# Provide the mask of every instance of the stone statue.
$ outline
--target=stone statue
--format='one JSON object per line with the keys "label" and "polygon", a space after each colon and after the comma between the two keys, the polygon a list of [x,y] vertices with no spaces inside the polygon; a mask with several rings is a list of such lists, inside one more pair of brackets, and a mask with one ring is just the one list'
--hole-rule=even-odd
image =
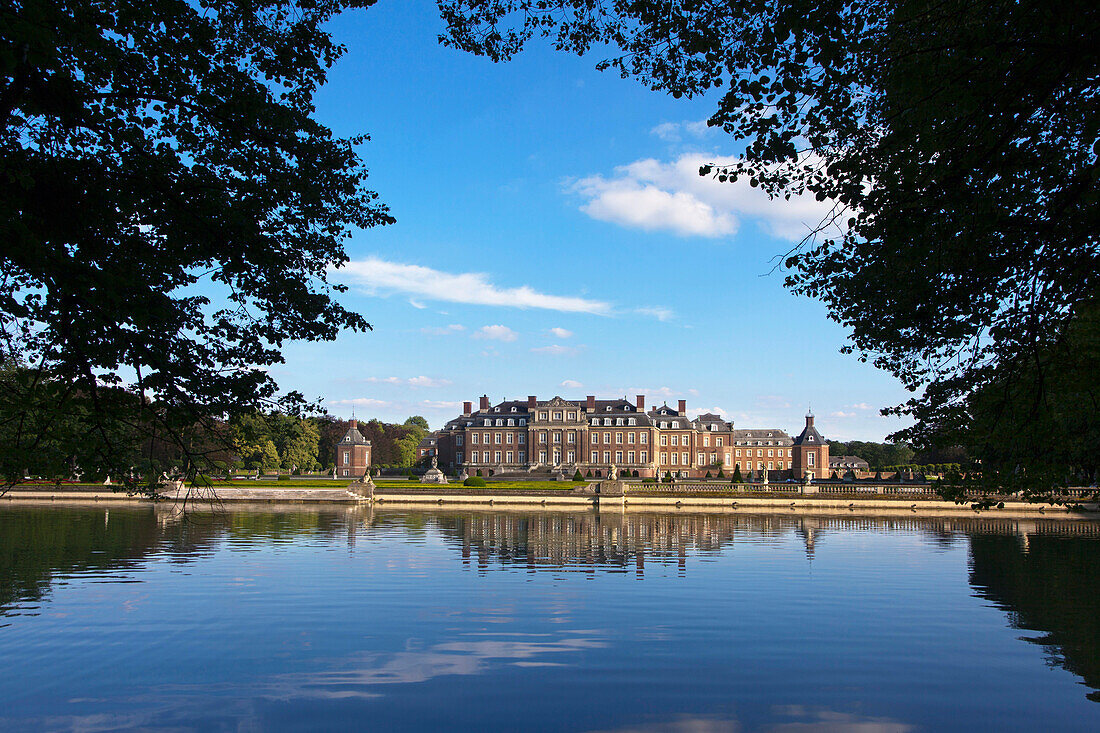
{"label": "stone statue", "polygon": [[437,458],[434,454],[433,456],[432,454],[430,464],[431,469],[438,469],[438,465]]}
{"label": "stone statue", "polygon": [[615,464],[611,464],[608,470],[608,480],[613,481],[617,480],[618,474],[617,468]]}

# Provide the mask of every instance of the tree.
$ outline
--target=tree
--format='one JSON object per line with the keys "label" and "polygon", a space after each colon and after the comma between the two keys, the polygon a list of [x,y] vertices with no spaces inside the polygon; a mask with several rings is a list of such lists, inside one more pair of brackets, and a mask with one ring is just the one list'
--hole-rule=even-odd
{"label": "tree", "polygon": [[740,464],[736,463],[731,479],[731,483],[743,483],[744,481],[742,473],[741,474]]}
{"label": "tree", "polygon": [[576,469],[574,474],[572,480],[576,482],[583,482],[584,480],[579,469]]}
{"label": "tree", "polygon": [[428,422],[424,417],[417,415],[407,418],[403,425],[406,427],[410,427],[417,428],[425,434],[430,433],[430,427]]}
{"label": "tree", "polygon": [[[76,0],[49,3],[17,3],[0,10],[0,206],[0,361],[17,360],[56,386],[50,402],[17,385],[0,393],[1,411],[19,426],[0,449],[17,457],[37,450],[45,436],[29,427],[54,424],[79,401],[87,401],[87,429],[112,444],[95,459],[96,468],[117,472],[137,443],[111,428],[121,420],[107,388],[125,387],[135,394],[142,424],[156,439],[174,443],[197,472],[185,433],[197,424],[270,406],[277,388],[264,367],[280,362],[284,340],[332,340],[341,329],[369,330],[367,320],[335,303],[328,273],[348,260],[342,244],[353,228],[367,228],[393,221],[365,184],[366,172],[354,149],[365,137],[340,139],[313,117],[313,94],[344,49],[330,38],[325,25],[341,8],[370,5],[372,0],[264,1],[252,3],[168,0],[121,4]],[[84,431],[52,437],[73,446],[89,435]]]}
{"label": "tree", "polygon": [[[914,416],[914,426],[893,436],[922,448],[963,445],[992,480],[1025,486],[1055,485],[1097,469],[1087,461],[1055,473],[1043,457],[1057,452],[1061,435],[1043,431],[1051,423],[1079,423],[1094,431],[1076,438],[1089,446],[1100,436],[1100,427],[1084,413],[1077,375],[1057,376],[1074,333],[1088,330],[1100,288],[1100,167],[1100,57],[1094,50],[1100,31],[1100,6],[1086,0],[948,0],[939,3],[863,0],[849,2],[717,0],[595,3],[581,0],[440,0],[447,29],[442,42],[498,60],[509,59],[535,34],[550,37],[557,49],[580,54],[599,46],[614,54],[598,64],[678,97],[725,89],[710,122],[746,144],[740,157],[704,166],[700,172],[722,183],[747,183],[773,196],[814,196],[829,212],[785,260],[789,288],[823,300],[852,337],[845,350],[890,372],[918,396],[886,411]],[[1098,351],[1084,355],[1095,365]]]}

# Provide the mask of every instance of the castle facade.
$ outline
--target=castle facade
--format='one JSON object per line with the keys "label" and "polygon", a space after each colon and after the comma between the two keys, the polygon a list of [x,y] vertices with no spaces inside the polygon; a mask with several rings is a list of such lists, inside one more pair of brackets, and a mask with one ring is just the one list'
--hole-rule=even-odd
{"label": "castle facade", "polygon": [[489,475],[530,473],[545,469],[567,473],[605,475],[612,464],[625,476],[697,478],[740,472],[742,476],[775,480],[829,477],[829,450],[827,441],[815,428],[813,414],[807,415],[804,430],[794,438],[780,428],[738,428],[714,414],[703,414],[691,420],[686,414],[686,401],[681,399],[675,409],[666,404],[647,411],[643,394],[632,402],[627,399],[598,400],[590,395],[583,401],[570,401],[557,396],[546,401],[530,395],[526,401],[504,401],[492,406],[487,396],[482,396],[476,412],[472,402],[464,402],[462,415],[454,418],[432,436],[435,442],[423,455],[436,455],[441,466]]}

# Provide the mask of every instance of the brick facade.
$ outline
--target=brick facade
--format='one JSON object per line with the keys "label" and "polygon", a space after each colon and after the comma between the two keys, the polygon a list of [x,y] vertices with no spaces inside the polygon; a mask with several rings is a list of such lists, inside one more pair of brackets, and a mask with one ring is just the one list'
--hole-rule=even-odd
{"label": "brick facade", "polygon": [[357,421],[352,419],[349,424],[349,429],[336,445],[336,459],[335,464],[337,477],[360,477],[364,476],[371,464],[371,443],[358,430]]}
{"label": "brick facade", "polygon": [[819,478],[828,476],[828,446],[817,432],[808,441],[803,430],[803,445],[779,428],[741,429],[711,413],[688,419],[685,400],[680,400],[675,409],[666,404],[647,411],[644,396],[638,395],[633,402],[625,398],[598,401],[593,395],[579,402],[556,397],[541,401],[534,397],[491,405],[487,396],[481,396],[477,412],[471,402],[465,402],[462,415],[450,421],[432,436],[440,466],[454,469],[463,468],[469,473],[525,473],[546,469],[604,476],[612,463],[620,473],[645,477],[671,475],[695,479],[721,471],[729,477],[738,467],[745,478],[762,478],[766,471],[772,481],[802,477],[802,467],[809,461],[827,472],[814,474]]}

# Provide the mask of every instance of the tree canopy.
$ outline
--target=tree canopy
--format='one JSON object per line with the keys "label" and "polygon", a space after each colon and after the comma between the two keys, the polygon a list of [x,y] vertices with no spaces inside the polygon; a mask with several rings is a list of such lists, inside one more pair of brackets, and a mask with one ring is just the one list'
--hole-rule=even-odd
{"label": "tree canopy", "polygon": [[[735,164],[706,166],[699,172],[722,183],[745,178],[774,197],[808,193],[832,204],[830,215],[785,258],[789,288],[823,300],[852,336],[846,350],[896,375],[915,397],[889,411],[914,416],[915,426],[894,436],[924,447],[963,444],[992,481],[1028,488],[1094,478],[1099,464],[1088,447],[1098,436],[1096,382],[1085,378],[1100,359],[1090,334],[1100,288],[1100,45],[1100,5],[1086,0],[1049,3],[1044,0],[850,0],[845,1],[665,0],[594,3],[587,0],[438,0],[448,26],[442,42],[500,61],[512,57],[531,37],[546,36],[560,51],[607,53],[599,65],[681,98],[722,90],[709,124],[721,128],[746,146]],[[1070,342],[1094,349],[1071,355]],[[1086,449],[1066,451],[1067,438]]]}
{"label": "tree canopy", "polygon": [[[22,463],[48,440],[73,445],[95,434],[103,450],[84,455],[85,469],[129,470],[135,436],[153,434],[190,451],[185,432],[198,423],[269,406],[277,387],[264,367],[281,361],[280,347],[287,339],[330,340],[342,329],[369,330],[367,320],[335,303],[326,273],[348,260],[342,244],[352,230],[389,223],[392,217],[365,184],[367,174],[354,148],[367,138],[340,139],[314,118],[313,95],[344,48],[333,42],[324,24],[343,8],[370,5],[374,0],[231,1],[151,0],[140,2],[59,1],[4,3],[0,11],[0,252],[0,360],[20,375],[0,383],[3,466],[8,481],[22,474]],[[65,436],[64,415],[81,412],[81,430]],[[113,391],[122,388],[136,396],[121,413]]]}

